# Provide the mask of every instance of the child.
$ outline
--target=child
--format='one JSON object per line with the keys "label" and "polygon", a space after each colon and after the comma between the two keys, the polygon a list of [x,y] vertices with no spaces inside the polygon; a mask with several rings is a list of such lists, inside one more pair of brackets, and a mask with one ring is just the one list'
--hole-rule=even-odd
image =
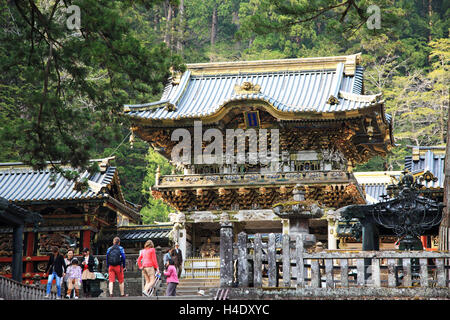
{"label": "child", "polygon": [[179,281],[177,275],[177,271],[174,264],[174,260],[170,259],[168,262],[169,264],[166,271],[165,270],[164,275],[166,275],[167,287],[166,292],[166,296],[176,296],[176,288]]}
{"label": "child", "polygon": [[72,259],[71,264],[66,270],[67,276],[68,289],[66,297],[70,299],[71,294],[74,287],[75,287],[75,299],[78,299],[79,295],[79,291],[82,277],[82,270],[80,266],[78,264],[78,260],[79,259],[76,258]]}

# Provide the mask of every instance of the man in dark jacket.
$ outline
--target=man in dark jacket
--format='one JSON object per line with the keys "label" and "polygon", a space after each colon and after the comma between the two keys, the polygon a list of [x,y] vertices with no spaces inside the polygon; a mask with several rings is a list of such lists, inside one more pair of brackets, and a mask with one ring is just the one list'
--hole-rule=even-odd
{"label": "man in dark jacket", "polygon": [[175,244],[175,248],[173,249],[174,263],[177,271],[177,275],[179,279],[182,271],[183,259],[183,258],[181,249],[179,249],[179,245],[177,241]]}
{"label": "man in dark jacket", "polygon": [[47,291],[46,297],[48,298],[50,294],[52,285],[53,279],[55,279],[57,288],[57,299],[61,299],[61,282],[66,270],[66,266],[63,255],[60,254],[58,247],[52,247],[52,254],[49,259],[44,275],[45,277],[48,273]]}

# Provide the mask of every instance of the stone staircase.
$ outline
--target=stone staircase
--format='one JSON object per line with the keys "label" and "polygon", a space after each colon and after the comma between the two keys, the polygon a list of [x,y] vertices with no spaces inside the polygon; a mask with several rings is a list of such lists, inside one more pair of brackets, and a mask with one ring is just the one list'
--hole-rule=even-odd
{"label": "stone staircase", "polygon": [[[165,296],[165,292],[167,287],[167,283],[162,283],[160,287],[157,292],[156,296],[150,298],[148,299],[165,300],[211,300],[213,297],[209,291],[214,288],[218,288],[220,284],[220,280],[211,278],[209,279],[184,279],[182,278],[179,283],[176,291],[178,296],[172,297]],[[204,295],[200,295],[199,293],[200,289],[204,291]]]}

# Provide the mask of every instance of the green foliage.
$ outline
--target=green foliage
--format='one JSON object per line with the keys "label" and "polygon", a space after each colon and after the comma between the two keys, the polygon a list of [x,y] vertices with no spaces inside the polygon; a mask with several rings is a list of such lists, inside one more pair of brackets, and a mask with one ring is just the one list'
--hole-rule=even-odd
{"label": "green foliage", "polygon": [[167,160],[151,148],[150,147],[145,158],[147,165],[147,172],[142,185],[142,194],[149,200],[141,211],[142,218],[144,223],[153,223],[156,221],[168,221],[168,213],[174,211],[174,210],[158,199],[154,199],[151,194],[151,188],[155,183],[155,175],[159,167],[161,176],[170,174],[175,169],[168,162]]}
{"label": "green foliage", "polygon": [[[44,167],[47,161],[60,160],[63,165],[69,163],[75,168],[87,169],[92,152],[100,145],[107,145],[113,136],[117,136],[124,121],[120,116],[123,104],[150,99],[161,91],[164,82],[170,74],[169,68],[182,69],[179,58],[171,54],[166,45],[156,42],[143,44],[133,35],[125,9],[129,7],[128,1],[75,0],[71,1],[57,1],[1,2],[0,7],[0,59],[1,87],[0,96],[1,116],[0,140],[5,151],[1,158],[13,156],[37,169]],[[66,25],[66,7],[72,4],[78,5],[81,10],[81,30],[69,30]]]}

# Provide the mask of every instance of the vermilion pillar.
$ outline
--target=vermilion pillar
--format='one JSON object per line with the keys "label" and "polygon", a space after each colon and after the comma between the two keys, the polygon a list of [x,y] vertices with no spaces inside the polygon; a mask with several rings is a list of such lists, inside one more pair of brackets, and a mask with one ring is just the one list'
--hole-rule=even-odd
{"label": "vermilion pillar", "polygon": [[91,230],[85,230],[83,234],[83,249],[85,248],[89,248],[90,251],[91,247],[90,249]]}
{"label": "vermilion pillar", "polygon": [[424,250],[428,247],[427,244],[427,236],[421,236],[421,238],[420,236],[421,240]]}
{"label": "vermilion pillar", "polygon": [[[32,232],[28,232],[27,235],[27,242],[26,240],[27,245],[26,252],[26,256],[29,257],[33,256],[34,250],[34,244],[35,234]],[[26,264],[26,268],[25,272],[28,273],[32,273],[34,270],[32,261],[27,261]]]}

